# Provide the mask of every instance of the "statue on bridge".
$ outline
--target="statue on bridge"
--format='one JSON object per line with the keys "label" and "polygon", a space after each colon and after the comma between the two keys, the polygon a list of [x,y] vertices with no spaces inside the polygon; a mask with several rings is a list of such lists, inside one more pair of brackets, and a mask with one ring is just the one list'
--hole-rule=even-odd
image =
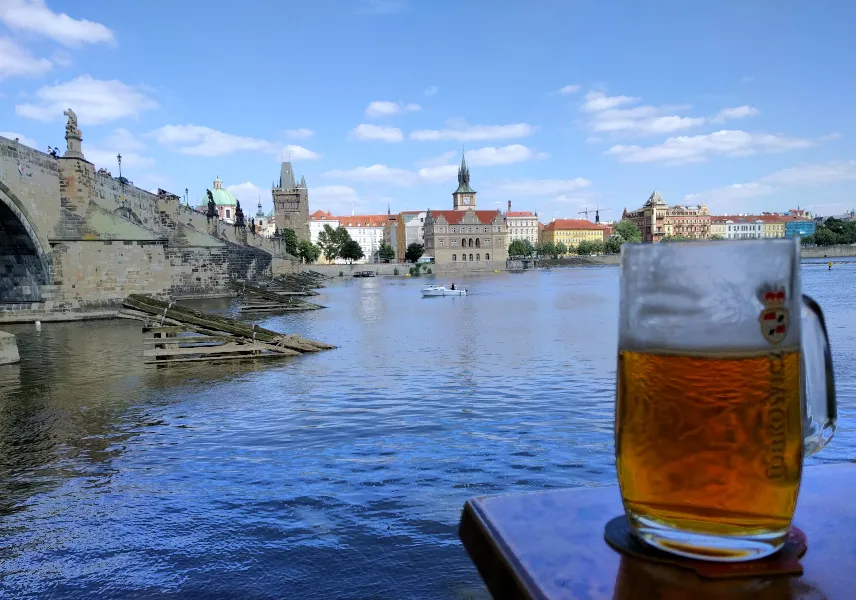
{"label": "statue on bridge", "polygon": [[213,198],[213,195],[210,189],[206,190],[208,198],[207,211],[206,215],[209,219],[219,217],[216,205]]}
{"label": "statue on bridge", "polygon": [[76,113],[70,108],[63,113],[68,119],[66,126],[66,131],[65,138],[67,142],[67,150],[64,155],[65,157],[84,158],[81,145],[82,139],[82,134],[80,130],[77,126],[78,122]]}

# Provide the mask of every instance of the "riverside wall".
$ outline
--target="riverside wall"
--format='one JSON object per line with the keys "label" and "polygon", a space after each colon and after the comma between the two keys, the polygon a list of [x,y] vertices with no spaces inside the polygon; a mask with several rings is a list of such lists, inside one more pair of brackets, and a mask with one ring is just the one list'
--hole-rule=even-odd
{"label": "riverside wall", "polygon": [[833,245],[831,246],[821,246],[805,247],[801,249],[801,258],[821,258],[844,257],[851,257],[856,256],[856,245]]}

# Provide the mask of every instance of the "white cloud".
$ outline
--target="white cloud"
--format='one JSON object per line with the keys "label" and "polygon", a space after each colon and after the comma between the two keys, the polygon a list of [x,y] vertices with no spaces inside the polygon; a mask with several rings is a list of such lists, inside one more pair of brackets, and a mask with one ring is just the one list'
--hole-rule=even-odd
{"label": "white cloud", "polygon": [[427,96],[432,96],[436,95],[439,91],[439,87],[433,85],[425,89],[424,94]]}
{"label": "white cloud", "polygon": [[121,151],[128,151],[141,150],[146,148],[146,145],[141,141],[135,137],[135,135],[126,129],[122,128],[116,128],[113,132],[107,139],[107,143],[110,147],[114,147]]}
{"label": "white cloud", "polygon": [[0,131],[0,136],[4,137],[8,139],[13,140],[17,139],[19,143],[33,148],[38,148],[37,142],[33,139],[22,135],[18,133],[12,132]]}
{"label": "white cloud", "polygon": [[469,125],[461,120],[451,120],[446,123],[449,128],[440,130],[417,130],[410,133],[409,138],[418,141],[459,141],[463,142],[474,141],[482,141],[526,137],[533,134],[536,128],[526,123],[521,123],[505,125]]}
{"label": "white cloud", "polygon": [[579,109],[587,116],[584,124],[587,129],[598,134],[625,135],[651,135],[672,133],[698,127],[710,123],[722,123],[729,120],[758,115],[758,109],[750,106],[742,106],[724,109],[712,117],[695,117],[680,115],[691,107],[685,105],[671,106],[661,106],[643,105],[629,107],[625,105],[636,104],[641,98],[628,96],[618,96],[610,97],[600,91],[590,91],[585,96],[585,100]]}
{"label": "white cloud", "polygon": [[631,163],[660,162],[671,165],[695,162],[701,162],[714,155],[731,156],[744,156],[760,153],[775,153],[814,146],[814,141],[771,134],[755,134],[740,130],[722,130],[713,133],[693,136],[682,136],[669,138],[661,144],[649,146],[627,145],[615,145],[603,154],[617,157],[620,161]]}
{"label": "white cloud", "polygon": [[782,192],[790,189],[803,187],[814,188],[837,182],[856,180],[856,160],[850,160],[813,164],[806,164],[778,171],[752,182],[740,183],[686,195],[684,199],[695,203],[700,202],[715,203],[722,210],[730,207],[741,208],[737,202]]}
{"label": "white cloud", "polygon": [[291,160],[306,160],[319,158],[320,155],[301,146],[293,145],[282,145],[275,142],[244,136],[239,136],[219,131],[209,127],[187,124],[189,125],[167,125],[150,132],[146,135],[153,138],[159,143],[181,154],[203,156],[221,156],[243,151],[267,153],[282,156],[289,154]]}
{"label": "white cloud", "polygon": [[42,86],[35,94],[40,102],[36,104],[20,104],[16,106],[16,114],[31,119],[47,122],[64,117],[62,112],[71,106],[77,115],[81,126],[102,124],[128,117],[137,117],[144,111],[159,107],[157,102],[145,94],[117,80],[97,80],[88,75],[82,75],[70,81],[53,86]]}
{"label": "white cloud", "polygon": [[556,91],[557,94],[562,95],[572,95],[577,93],[581,89],[581,85],[570,84],[572,85],[566,85]]}
{"label": "white cloud", "polygon": [[350,138],[361,140],[373,140],[389,142],[399,142],[403,140],[404,136],[401,129],[393,127],[369,124],[360,124],[349,133]]}
{"label": "white cloud", "polygon": [[409,103],[386,101],[372,101],[365,110],[365,115],[370,118],[375,118],[392,116],[401,114],[407,112],[417,112],[421,110],[421,106],[417,104]]}
{"label": "white cloud", "polygon": [[350,169],[336,169],[326,172],[324,176],[330,178],[336,178],[350,181],[386,183],[399,186],[409,186],[418,182],[418,175],[410,170],[389,167],[380,163],[366,167],[358,167]]}
{"label": "white cloud", "polygon": [[84,143],[83,149],[85,158],[96,166],[96,168],[105,168],[118,176],[118,165],[117,154],[121,153],[122,159],[123,175],[128,176],[128,169],[147,169],[152,167],[156,163],[153,159],[134,152],[122,152],[118,149],[112,146],[106,146]]}
{"label": "white cloud", "polygon": [[639,98],[626,96],[620,96],[608,97],[605,93],[597,91],[588,91],[584,98],[584,102],[580,108],[585,112],[598,112],[612,109],[625,104],[638,102]]}
{"label": "white cloud", "polygon": [[758,115],[760,111],[754,107],[745,105],[737,107],[723,109],[718,114],[711,118],[711,122],[718,123],[724,122],[728,120],[736,119],[754,116]]}
{"label": "white cloud", "polygon": [[123,128],[117,128],[110,135],[98,142],[92,143],[83,142],[83,150],[85,158],[100,168],[105,168],[110,171],[118,174],[118,162],[117,155],[121,154],[122,158],[123,174],[127,175],[129,169],[148,169],[154,166],[155,162],[152,158],[144,155],[139,152],[145,149],[146,145],[136,138],[133,133]]}
{"label": "white cloud", "polygon": [[584,189],[592,185],[592,181],[582,178],[575,178],[571,179],[551,179],[529,180],[512,180],[493,185],[489,188],[488,192],[494,195],[513,197],[559,196]]}
{"label": "white cloud", "polygon": [[82,19],[75,19],[64,13],[57,13],[49,9],[43,0],[3,0],[0,4],[0,21],[13,30],[39,34],[67,46],[75,46],[83,44],[96,44],[100,43],[115,44],[115,38],[113,32],[102,24]]}
{"label": "white cloud", "polygon": [[351,187],[343,185],[331,185],[325,186],[313,187],[310,192],[312,206],[331,212],[335,216],[350,215],[353,210],[365,213],[367,206],[365,200]]}
{"label": "white cloud", "polygon": [[9,38],[3,37],[0,41],[0,80],[12,77],[34,77],[43,75],[53,67],[52,62],[44,58],[35,58],[25,49]]}
{"label": "white cloud", "polygon": [[[416,171],[392,167],[382,164],[377,164],[366,167],[358,167],[351,169],[337,169],[325,173],[325,177],[361,182],[371,182],[384,183],[404,187],[427,183],[450,182],[454,181],[457,174],[458,166],[455,160],[458,154],[452,150],[439,156],[418,162]],[[503,165],[544,158],[547,154],[536,152],[525,146],[515,144],[503,147],[487,147],[466,152],[467,161],[470,166],[486,166]]]}
{"label": "white cloud", "polygon": [[442,165],[422,168],[417,171],[418,181],[423,182],[437,183],[444,182],[450,182],[455,180],[459,166],[452,164],[448,165]]}
{"label": "white cloud", "polygon": [[55,66],[62,67],[68,67],[73,64],[73,60],[72,55],[68,52],[62,49],[58,49],[51,53],[51,60]]}
{"label": "white cloud", "polygon": [[[238,200],[242,202],[242,208],[247,219],[256,214],[255,210],[260,199],[270,197],[271,193],[269,189],[263,190],[251,182],[247,181],[239,184],[226,186],[226,190],[233,194]],[[251,212],[249,208],[253,209]]]}
{"label": "white cloud", "polygon": [[833,161],[828,163],[803,165],[779,171],[762,178],[762,181],[778,185],[799,186],[819,186],[834,182],[856,180],[856,159],[847,161]]}
{"label": "white cloud", "polygon": [[549,154],[534,151],[528,147],[520,144],[514,144],[502,147],[486,147],[479,149],[466,152],[467,162],[473,166],[488,166],[512,164],[531,160],[548,158]]}
{"label": "white cloud", "polygon": [[314,136],[314,132],[310,129],[304,128],[299,128],[297,129],[285,130],[284,133],[285,136],[290,139],[306,139]]}
{"label": "white cloud", "polygon": [[448,151],[436,157],[417,161],[416,166],[419,167],[435,167],[449,165],[458,155],[458,153],[454,151]]}

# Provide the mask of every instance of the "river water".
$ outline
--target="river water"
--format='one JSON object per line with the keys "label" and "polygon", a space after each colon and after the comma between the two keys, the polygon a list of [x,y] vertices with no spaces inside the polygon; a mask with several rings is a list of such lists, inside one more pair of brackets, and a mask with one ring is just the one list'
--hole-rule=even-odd
{"label": "river water", "polygon": [[[467,298],[421,299],[418,287],[431,279],[350,279],[331,282],[318,299],[327,310],[259,319],[263,326],[337,344],[338,350],[276,362],[206,364],[155,370],[142,364],[140,323],[122,320],[5,328],[18,335],[21,364],[0,367],[0,597],[27,598],[486,598],[486,593],[455,532],[463,501],[474,495],[615,483],[612,436],[618,269],[604,267],[458,277],[473,293]],[[852,293],[856,262],[839,262],[831,272],[822,261],[803,264],[804,287],[825,309],[835,359],[840,405],[840,428],[834,441],[811,463],[856,460],[856,308]],[[197,303],[205,309],[229,310],[229,300]]]}

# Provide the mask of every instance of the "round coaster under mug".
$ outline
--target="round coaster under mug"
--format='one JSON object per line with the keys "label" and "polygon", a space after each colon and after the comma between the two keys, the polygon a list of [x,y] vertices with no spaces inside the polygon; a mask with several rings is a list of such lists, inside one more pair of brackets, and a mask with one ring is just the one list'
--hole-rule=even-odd
{"label": "round coaster under mug", "polygon": [[604,539],[614,550],[632,557],[692,570],[702,577],[710,579],[717,579],[747,577],[763,577],[785,575],[802,576],[803,570],[799,560],[807,551],[807,539],[805,533],[793,525],[789,530],[784,545],[779,551],[765,558],[741,562],[718,562],[697,560],[674,555],[649,545],[633,535],[630,524],[625,514],[611,520],[605,525]]}

